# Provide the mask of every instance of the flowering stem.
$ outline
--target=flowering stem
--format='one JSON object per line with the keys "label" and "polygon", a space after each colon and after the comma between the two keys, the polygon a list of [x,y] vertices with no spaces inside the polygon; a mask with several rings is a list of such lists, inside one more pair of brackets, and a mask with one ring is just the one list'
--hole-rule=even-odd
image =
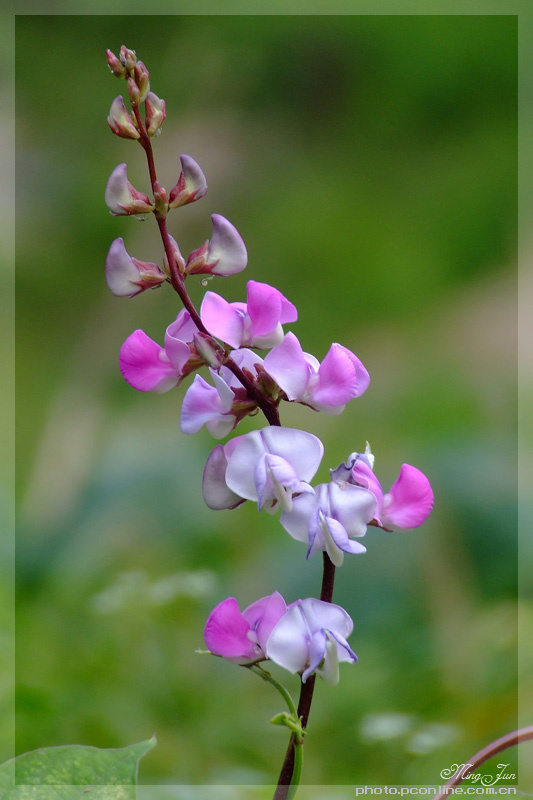
{"label": "flowering stem", "polygon": [[516,745],[527,740],[533,739],[533,726],[529,726],[505,735],[492,742],[477,753],[468,760],[466,769],[461,769],[443,786],[441,791],[434,796],[433,800],[442,800],[449,797],[449,790],[457,786],[484,762],[506,749]]}
{"label": "flowering stem", "polygon": [[[199,314],[189,296],[185,286],[185,281],[177,265],[167,227],[166,214],[155,211],[156,218],[170,270],[170,282],[200,332],[210,335],[203,323]],[[276,426],[281,425],[277,408],[272,401],[248,378],[234,361],[228,357],[224,364],[237,378],[262,411],[269,424]],[[132,105],[140,136],[139,141],[146,155],[152,191],[155,195],[157,181],[157,177],[151,141],[139,111],[139,105]]]}

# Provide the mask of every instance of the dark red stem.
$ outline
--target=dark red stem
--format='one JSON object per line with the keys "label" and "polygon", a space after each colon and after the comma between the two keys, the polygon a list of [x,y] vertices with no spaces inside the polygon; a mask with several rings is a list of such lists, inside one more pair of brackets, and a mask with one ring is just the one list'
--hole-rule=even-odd
{"label": "dark red stem", "polygon": [[433,800],[443,800],[452,794],[449,790],[457,786],[483,763],[509,747],[515,746],[527,740],[533,739],[533,726],[529,726],[505,735],[492,742],[477,753],[464,763],[468,764],[467,769],[462,769],[447,782],[439,793],[434,796]]}

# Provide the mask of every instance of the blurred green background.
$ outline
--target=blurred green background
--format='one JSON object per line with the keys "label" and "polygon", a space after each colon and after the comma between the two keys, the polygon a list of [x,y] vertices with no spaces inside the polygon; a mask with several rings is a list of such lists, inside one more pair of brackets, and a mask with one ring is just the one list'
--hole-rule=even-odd
{"label": "blurred green background", "polygon": [[[201,469],[214,443],[206,432],[188,438],[178,430],[182,387],[162,396],[138,394],[122,380],[116,362],[121,343],[138,326],[159,341],[181,306],[168,286],[127,301],[110,296],[104,281],[104,262],[111,240],[123,235],[129,253],[145,261],[162,259],[154,222],[111,218],[102,200],[108,174],[126,160],[129,180],[140,190],[149,190],[143,153],[135,143],[112,136],[105,121],[112,100],[125,87],[108,72],[104,49],[134,48],[150,70],[153,91],[167,101],[167,122],[154,144],[159,178],[170,189],[178,177],[180,152],[194,156],[206,173],[210,191],[202,201],[172,213],[168,226],[186,254],[210,236],[210,213],[219,212],[235,223],[247,245],[250,265],[244,274],[209,284],[229,300],[244,299],[247,279],[272,283],[298,306],[300,318],[293,328],[305,349],[322,359],[333,340],[354,350],[371,372],[371,388],[339,417],[326,417],[299,406],[282,408],[283,423],[319,434],[327,451],[317,480],[369,439],[382,483],[389,487],[404,460],[421,468],[434,484],[435,510],[422,529],[405,533],[368,532],[366,555],[349,559],[337,574],[335,598],[356,621],[351,642],[361,661],[343,668],[338,688],[319,682],[311,715],[304,778],[309,784],[435,783],[441,771],[517,725],[515,281],[517,210],[517,19],[510,16],[104,16],[17,17],[17,157],[18,475],[17,752],[70,742],[115,748],[156,734],[160,743],[141,764],[141,783],[273,783],[287,747],[284,732],[266,722],[281,709],[277,695],[246,670],[197,653],[206,616],[219,600],[234,594],[242,607],[277,588],[289,601],[319,592],[322,559],[305,560],[305,548],[250,504],[232,512],[211,512],[201,502]],[[205,290],[195,277],[189,290],[198,304]],[[508,750],[509,771],[516,770],[516,753]],[[258,418],[243,423],[240,432],[261,424]],[[297,694],[297,679],[287,676],[286,684]]]}

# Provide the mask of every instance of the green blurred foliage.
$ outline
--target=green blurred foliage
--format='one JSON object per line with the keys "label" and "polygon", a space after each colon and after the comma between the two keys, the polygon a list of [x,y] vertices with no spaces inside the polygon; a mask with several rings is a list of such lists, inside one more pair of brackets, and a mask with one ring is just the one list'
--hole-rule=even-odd
{"label": "green blurred foliage", "polygon": [[[289,600],[318,593],[321,559],[305,562],[303,546],[289,538],[274,519],[248,505],[229,513],[210,512],[201,501],[201,472],[213,442],[205,432],[189,438],[178,431],[182,387],[163,396],[137,394],[121,380],[116,361],[121,341],[138,326],[158,341],[180,306],[167,287],[126,301],[108,295],[102,269],[111,239],[123,235],[128,251],[144,261],[162,258],[154,224],[109,217],[102,193],[113,166],[126,160],[129,180],[141,191],[149,188],[141,149],[110,134],[105,121],[111,101],[124,87],[107,71],[104,50],[132,46],[150,69],[153,90],[167,101],[168,120],[154,144],[160,180],[170,188],[178,177],[180,152],[200,162],[210,183],[207,198],[172,214],[169,227],[186,254],[210,235],[209,213],[222,213],[236,225],[248,246],[250,267],[242,275],[210,285],[230,300],[242,299],[247,279],[269,282],[281,289],[300,309],[295,331],[305,349],[322,358],[333,340],[354,349],[372,374],[371,389],[336,418],[291,406],[283,409],[283,424],[309,429],[323,439],[327,453],[317,479],[370,439],[384,487],[391,484],[404,460],[429,475],[436,493],[435,511],[421,530],[395,534],[369,531],[366,555],[348,560],[338,573],[335,598],[356,620],[352,642],[360,663],[343,669],[339,687],[317,686],[306,750],[305,781],[312,783],[433,783],[444,769],[516,725],[516,480],[514,295],[516,246],[517,22],[512,16],[249,16],[19,16],[17,20],[18,400],[18,646],[17,751],[71,743],[113,748],[157,734],[159,745],[143,762],[143,783],[272,783],[285,751],[286,736],[266,721],[281,709],[277,697],[250,672],[197,653],[207,613],[222,597],[235,595],[242,607],[277,588]],[[193,278],[190,291],[199,304],[204,288]],[[242,424],[243,432],[261,423],[257,417]]]}

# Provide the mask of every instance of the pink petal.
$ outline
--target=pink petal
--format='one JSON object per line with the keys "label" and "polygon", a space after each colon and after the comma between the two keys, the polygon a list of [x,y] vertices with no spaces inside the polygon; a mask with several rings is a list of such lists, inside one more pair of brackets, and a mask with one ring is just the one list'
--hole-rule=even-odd
{"label": "pink petal", "polygon": [[312,402],[332,406],[342,406],[357,395],[357,376],[355,367],[343,348],[334,342],[319,368],[318,373],[319,381],[317,386],[313,391],[311,397]]}
{"label": "pink petal", "polygon": [[224,298],[213,292],[207,292],[203,300],[200,311],[202,321],[209,332],[210,333],[228,344],[233,348],[239,348],[243,339],[243,317],[235,307],[235,304],[229,304]]}
{"label": "pink petal", "polygon": [[183,433],[192,434],[198,432],[202,427],[213,420],[215,420],[224,412],[217,389],[206,382],[200,375],[196,375],[193,382],[187,391],[183,400],[180,421],[180,427]]}
{"label": "pink petal", "polygon": [[213,214],[211,218],[213,225],[213,234],[210,241],[206,257],[207,264],[215,262],[214,266],[210,269],[211,274],[226,276],[240,272],[245,269],[247,262],[247,252],[243,241],[237,230],[229,221],[219,214]]}
{"label": "pink petal", "polygon": [[281,313],[281,293],[276,289],[266,284],[250,280],[247,284],[247,311],[252,323],[252,336],[263,336],[269,334],[276,328],[280,321]]}
{"label": "pink petal", "polygon": [[246,636],[250,628],[249,624],[240,612],[236,599],[231,597],[218,604],[208,617],[204,632],[204,639],[207,647],[213,654],[218,655],[238,663],[245,663],[256,660],[259,656],[254,645]]}
{"label": "pink petal", "polygon": [[190,198],[187,202],[199,199],[205,195],[207,191],[207,182],[204,174],[197,162],[189,155],[181,154],[180,159],[185,185],[186,191]]}
{"label": "pink petal", "polygon": [[126,339],[122,346],[119,356],[119,364],[122,375],[129,384],[139,391],[153,391],[157,393],[166,392],[179,383],[180,377],[178,371],[168,360],[162,348],[141,330],[137,330]]}
{"label": "pink petal", "polygon": [[106,282],[111,292],[116,296],[131,297],[141,292],[143,288],[137,284],[141,281],[141,276],[140,271],[127,252],[122,238],[117,238],[112,243],[108,252],[105,266]]}
{"label": "pink petal", "polygon": [[382,512],[382,522],[385,527],[401,528],[408,529],[420,526],[426,519],[433,508],[434,496],[428,479],[420,470],[407,464],[403,464],[397,479],[391,488],[390,493],[384,496]]}
{"label": "pink petal", "polygon": [[351,360],[356,371],[357,379],[357,396],[361,396],[365,392],[369,385],[370,381],[370,377],[368,372],[360,360],[349,349],[342,346],[343,345],[338,345],[346,354]]}
{"label": "pink petal", "polygon": [[297,338],[293,333],[288,333],[282,342],[271,350],[264,359],[264,365],[266,370],[286,394],[289,400],[297,400],[302,398],[306,390],[310,374],[310,368]]}
{"label": "pink petal", "polygon": [[287,610],[286,604],[280,593],[276,591],[272,595],[262,598],[251,605],[243,611],[243,616],[248,622],[251,628],[256,631],[258,642],[263,651],[266,651],[266,643],[270,634],[275,626]]}

